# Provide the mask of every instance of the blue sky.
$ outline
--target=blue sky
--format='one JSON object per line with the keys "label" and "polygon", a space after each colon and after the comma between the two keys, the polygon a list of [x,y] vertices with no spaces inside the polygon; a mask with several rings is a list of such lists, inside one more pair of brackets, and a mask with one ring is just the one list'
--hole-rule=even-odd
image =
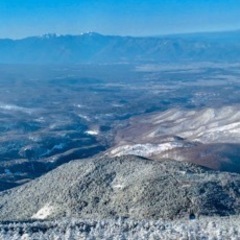
{"label": "blue sky", "polygon": [[10,37],[11,38],[21,38],[26,36],[39,35],[46,33],[71,34],[79,34],[82,32],[95,31],[103,34],[126,35],[134,35],[138,36],[147,35],[154,35],[175,33],[211,31],[216,31],[240,29],[240,0],[0,0],[0,38]]}

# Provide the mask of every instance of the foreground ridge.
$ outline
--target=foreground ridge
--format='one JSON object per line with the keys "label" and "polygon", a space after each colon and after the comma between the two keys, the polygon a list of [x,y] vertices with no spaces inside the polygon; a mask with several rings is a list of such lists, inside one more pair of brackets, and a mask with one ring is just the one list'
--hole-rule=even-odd
{"label": "foreground ridge", "polygon": [[226,216],[240,213],[239,203],[240,195],[239,189],[240,181],[240,174],[211,171],[205,168],[188,163],[183,163],[171,160],[157,161],[150,160],[134,156],[124,156],[115,158],[99,157],[90,159],[74,161],[64,165],[35,180],[20,187],[0,193],[0,217],[2,221],[13,220],[46,219],[56,219],[60,217],[71,217],[95,219],[122,217],[133,219],[162,219],[195,218],[199,216]]}

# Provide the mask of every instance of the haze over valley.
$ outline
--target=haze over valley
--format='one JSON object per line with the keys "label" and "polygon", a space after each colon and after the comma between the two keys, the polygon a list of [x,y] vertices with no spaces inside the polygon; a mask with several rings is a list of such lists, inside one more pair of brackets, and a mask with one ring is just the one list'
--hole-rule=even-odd
{"label": "haze over valley", "polygon": [[[187,34],[149,37],[134,37],[106,36],[95,33],[88,33],[77,36],[67,36],[48,35],[17,40],[5,39],[0,40],[0,190],[0,220],[5,222],[0,227],[0,236],[8,236],[15,233],[21,235],[16,229],[22,229],[25,223],[29,228],[25,232],[31,237],[33,223],[39,225],[39,239],[55,229],[55,220],[58,227],[65,228],[65,219],[76,219],[74,233],[87,239],[96,234],[103,234],[101,228],[107,229],[115,222],[114,231],[119,231],[117,224],[138,227],[145,231],[145,220],[149,225],[148,229],[163,233],[162,225],[174,228],[175,224],[181,229],[177,239],[183,239],[181,220],[190,221],[200,219],[196,224],[203,224],[205,218],[224,229],[229,218],[233,223],[233,231],[237,240],[240,235],[235,222],[239,223],[240,145],[240,92],[239,31],[215,33]],[[227,237],[234,234],[229,230],[218,234]],[[132,239],[139,239],[135,233],[127,232],[126,238],[131,235]],[[92,219],[99,221],[107,219],[105,223],[91,223]],[[214,236],[210,231],[201,234],[207,237]],[[52,228],[45,228],[45,224],[50,224]],[[5,225],[10,222],[14,228]],[[166,222],[156,223],[159,219]]]}

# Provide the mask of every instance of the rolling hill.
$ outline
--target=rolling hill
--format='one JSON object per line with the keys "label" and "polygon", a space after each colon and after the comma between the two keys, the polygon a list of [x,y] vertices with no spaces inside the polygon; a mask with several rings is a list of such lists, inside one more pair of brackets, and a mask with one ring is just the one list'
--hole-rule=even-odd
{"label": "rolling hill", "polygon": [[193,164],[167,160],[161,162],[133,156],[126,156],[115,158],[98,157],[90,159],[73,161],[58,168],[37,179],[30,182],[20,187],[0,193],[0,217],[2,221],[11,220],[21,220],[58,219],[61,217],[74,217],[86,219],[100,219],[122,217],[133,219],[172,219],[207,216],[226,216],[235,214],[239,214],[239,190],[240,178],[239,174],[217,172],[211,171],[205,168],[197,166]]}

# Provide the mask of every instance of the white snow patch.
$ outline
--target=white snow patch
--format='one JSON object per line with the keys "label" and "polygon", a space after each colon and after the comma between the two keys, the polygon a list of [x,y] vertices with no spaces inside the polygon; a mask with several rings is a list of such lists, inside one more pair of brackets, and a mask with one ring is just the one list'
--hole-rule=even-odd
{"label": "white snow patch", "polygon": [[25,113],[30,114],[34,111],[33,110],[28,108],[21,107],[16,105],[1,103],[0,104],[0,109],[10,111],[16,111]]}
{"label": "white snow patch", "polygon": [[90,119],[87,115],[79,114],[78,115],[79,117],[87,121],[90,121]]}
{"label": "white snow patch", "polygon": [[31,217],[33,219],[46,219],[48,216],[52,214],[54,209],[50,204],[46,204],[45,206],[41,208],[38,212]]}
{"label": "white snow patch", "polygon": [[131,155],[135,155],[145,157],[149,157],[153,155],[154,154],[159,154],[172,149],[174,148],[183,147],[183,144],[176,142],[167,142],[169,143],[155,144],[148,143],[144,144],[126,145],[120,146],[115,148],[110,151],[111,155],[116,156]]}
{"label": "white snow patch", "polygon": [[115,103],[116,104],[112,104],[112,106],[117,108],[124,107],[124,105],[123,104],[119,104]]}
{"label": "white snow patch", "polygon": [[115,189],[123,189],[124,187],[124,185],[122,184],[116,184],[111,186]]}
{"label": "white snow patch", "polygon": [[97,130],[88,130],[84,132],[86,133],[86,134],[95,136],[99,134],[99,131]]}
{"label": "white snow patch", "polygon": [[82,108],[85,107],[81,104],[75,104],[77,105],[73,105],[78,108]]}
{"label": "white snow patch", "polygon": [[42,117],[40,117],[34,120],[41,123],[44,123],[46,121],[44,117],[40,116]]}

